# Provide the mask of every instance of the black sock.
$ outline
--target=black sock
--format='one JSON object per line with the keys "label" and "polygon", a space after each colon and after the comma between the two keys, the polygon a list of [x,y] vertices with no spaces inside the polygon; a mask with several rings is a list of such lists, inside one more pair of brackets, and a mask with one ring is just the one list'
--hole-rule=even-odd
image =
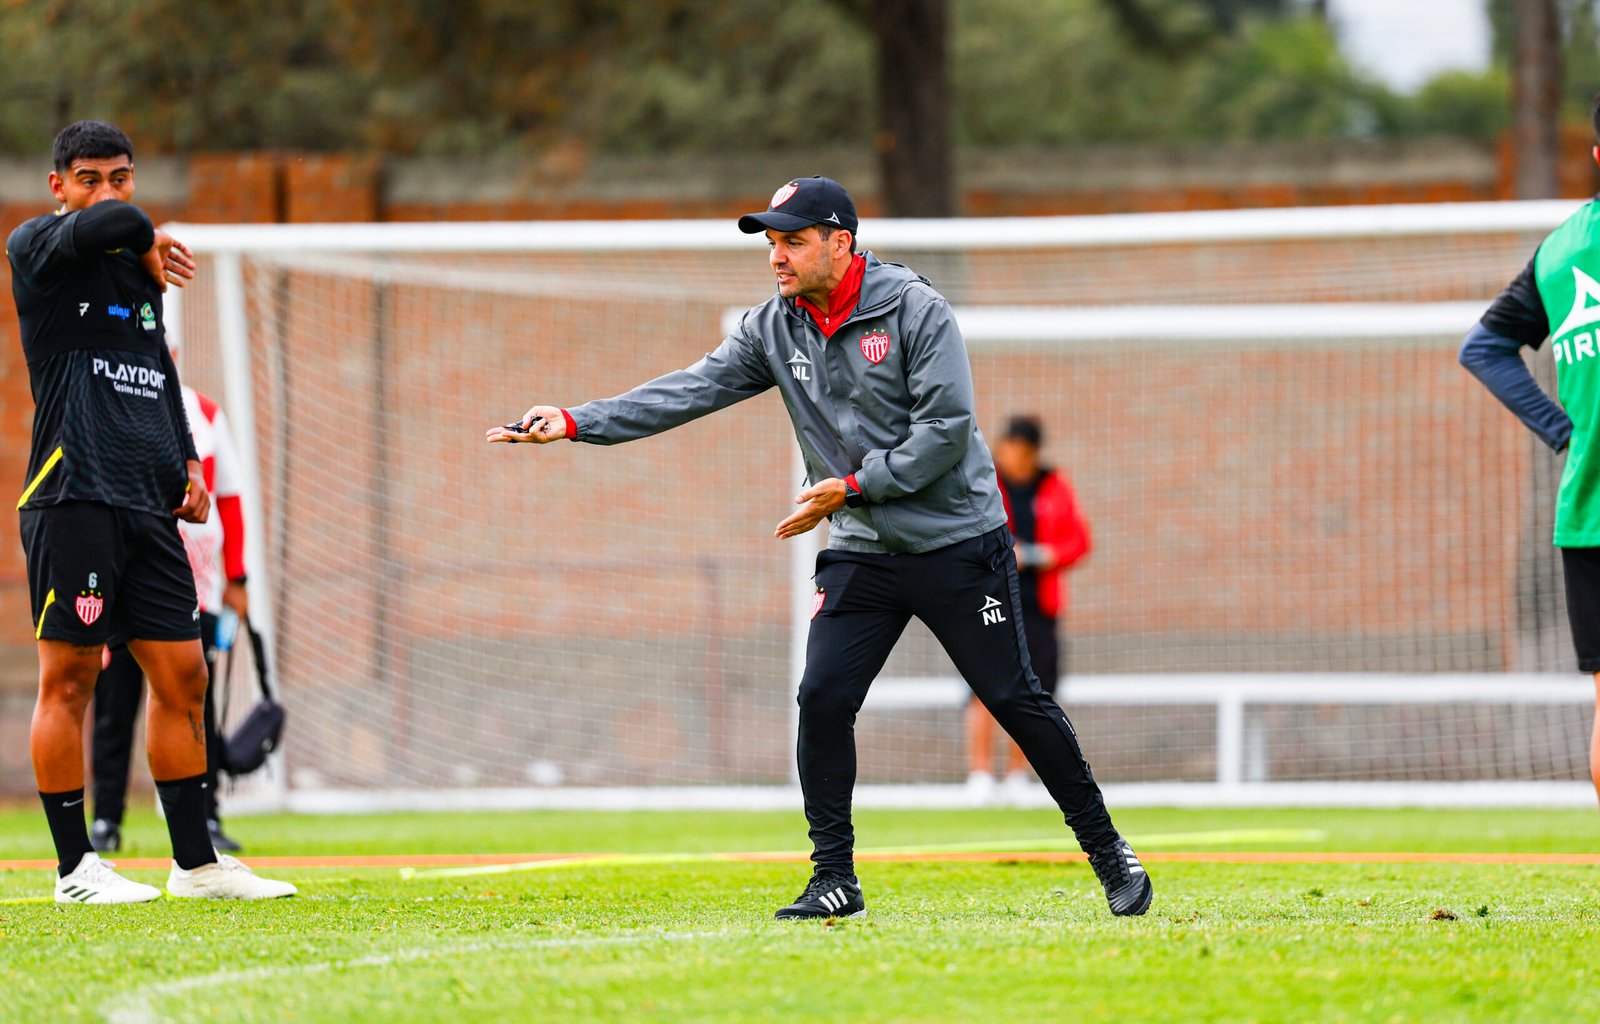
{"label": "black sock", "polygon": [[89,839],[84,813],[85,790],[81,787],[75,790],[58,793],[39,792],[58,857],[58,875],[63,877],[75,870],[85,854],[94,851]]}
{"label": "black sock", "polygon": [[216,861],[216,854],[211,844],[206,817],[206,777],[203,773],[184,779],[155,783],[164,810],[175,861],[179,867],[188,870]]}

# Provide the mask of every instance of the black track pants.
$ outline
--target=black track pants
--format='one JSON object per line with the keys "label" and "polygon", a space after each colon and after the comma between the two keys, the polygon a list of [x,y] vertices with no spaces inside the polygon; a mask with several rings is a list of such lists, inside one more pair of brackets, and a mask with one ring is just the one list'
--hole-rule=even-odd
{"label": "black track pants", "polygon": [[853,870],[852,792],[856,775],[854,721],[870,686],[912,616],[922,619],[945,649],[973,691],[1022,750],[1085,849],[1106,845],[1116,833],[1072,726],[1058,704],[1043,692],[1030,664],[1022,622],[1017,571],[1010,532],[1004,526],[987,534],[924,554],[881,555],[828,550],[818,556],[816,578],[821,604],[812,620],[799,699],[798,763],[816,866],[851,874]]}

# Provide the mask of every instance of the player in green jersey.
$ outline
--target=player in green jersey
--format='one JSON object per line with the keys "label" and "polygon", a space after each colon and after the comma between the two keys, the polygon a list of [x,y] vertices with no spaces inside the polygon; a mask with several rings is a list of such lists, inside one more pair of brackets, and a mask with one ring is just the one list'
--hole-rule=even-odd
{"label": "player in green jersey", "polygon": [[[1600,202],[1590,201],[1544,239],[1528,263],[1467,335],[1459,360],[1532,431],[1555,452],[1568,452],[1557,495],[1553,544],[1561,551],[1568,608],[1579,670],[1596,676],[1596,718],[1590,745],[1590,774],[1600,796],[1600,438],[1595,437],[1600,418]],[[1559,406],[1539,387],[1521,356],[1521,346],[1537,348],[1549,339],[1557,371]],[[1600,140],[1600,99],[1598,95],[1591,115]],[[1600,164],[1599,144],[1591,152]]]}

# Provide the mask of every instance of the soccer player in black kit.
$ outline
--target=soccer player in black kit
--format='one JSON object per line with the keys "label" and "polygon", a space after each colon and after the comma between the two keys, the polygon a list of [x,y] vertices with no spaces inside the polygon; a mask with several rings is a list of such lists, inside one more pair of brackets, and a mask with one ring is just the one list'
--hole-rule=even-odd
{"label": "soccer player in black kit", "polygon": [[293,885],[257,877],[243,864],[212,849],[205,814],[206,753],[202,715],[207,674],[201,651],[195,587],[175,520],[206,521],[210,505],[162,327],[162,291],[194,277],[191,254],[129,202],[135,189],[132,144],[120,130],[104,122],[82,121],[64,128],[55,140],[49,186],[60,208],[20,225],[6,241],[14,296],[36,409],[27,482],[18,504],[40,663],[40,689],[30,735],[32,762],[58,858],[55,900],[64,903],[135,903],[156,899],[161,890],[123,878],[92,851],[84,818],[83,721],[107,643],[126,643],[150,680],[147,747],[175,855],[167,887],[172,896],[254,899],[293,895]]}

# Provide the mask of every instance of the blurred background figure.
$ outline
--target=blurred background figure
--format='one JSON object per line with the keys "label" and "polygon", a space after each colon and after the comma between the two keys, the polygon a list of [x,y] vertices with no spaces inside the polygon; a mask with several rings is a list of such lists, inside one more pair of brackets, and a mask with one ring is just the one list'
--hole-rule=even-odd
{"label": "blurred background figure", "polygon": [[[213,399],[184,384],[182,390],[185,410],[213,503],[213,513],[205,523],[180,523],[180,531],[195,579],[203,648],[211,680],[205,696],[205,723],[207,752],[206,811],[212,845],[222,853],[238,852],[243,847],[222,831],[218,801],[218,779],[224,741],[219,732],[214,698],[217,687],[217,655],[219,646],[229,647],[248,613],[240,462],[226,417]],[[110,649],[95,688],[92,746],[94,817],[90,838],[96,852],[116,852],[120,845],[135,727],[144,692],[142,671],[125,645]],[[170,346],[176,360],[179,346]]]}
{"label": "blurred background figure", "polygon": [[[1037,416],[1014,415],[992,449],[1018,560],[1023,620],[1031,663],[1045,693],[1053,694],[1064,665],[1056,623],[1069,604],[1065,573],[1091,551],[1090,527],[1080,511],[1067,475],[1040,462],[1043,429]],[[996,797],[999,785],[993,770],[996,721],[975,698],[966,709],[969,762],[968,789],[975,803],[989,803]],[[1011,798],[1029,785],[1029,767],[1019,747],[1007,739],[1005,789]]]}

